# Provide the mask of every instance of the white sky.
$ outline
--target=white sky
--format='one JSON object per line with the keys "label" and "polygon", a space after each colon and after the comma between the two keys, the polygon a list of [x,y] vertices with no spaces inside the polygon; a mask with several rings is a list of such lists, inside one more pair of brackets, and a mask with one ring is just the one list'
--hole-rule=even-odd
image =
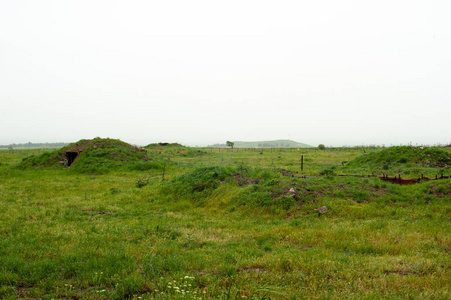
{"label": "white sky", "polygon": [[31,142],[73,142],[83,138],[105,137],[116,138],[135,144],[145,145],[154,142],[179,142],[186,145],[204,145],[234,140],[249,141],[279,139],[290,139],[313,145],[412,144],[451,143],[451,0],[387,0],[245,1],[195,1],[110,1],[32,1],[0,0],[0,144]]}

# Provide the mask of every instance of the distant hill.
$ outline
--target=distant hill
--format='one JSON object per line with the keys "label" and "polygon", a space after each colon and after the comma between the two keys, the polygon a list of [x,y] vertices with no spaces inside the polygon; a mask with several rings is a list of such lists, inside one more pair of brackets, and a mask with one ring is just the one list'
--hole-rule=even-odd
{"label": "distant hill", "polygon": [[[312,146],[302,143],[297,142],[290,140],[275,140],[271,141],[254,141],[250,142],[242,141],[234,141],[234,148],[307,148],[312,147]],[[215,144],[213,145],[208,146],[211,147],[216,147],[220,148],[227,147],[226,144]]]}

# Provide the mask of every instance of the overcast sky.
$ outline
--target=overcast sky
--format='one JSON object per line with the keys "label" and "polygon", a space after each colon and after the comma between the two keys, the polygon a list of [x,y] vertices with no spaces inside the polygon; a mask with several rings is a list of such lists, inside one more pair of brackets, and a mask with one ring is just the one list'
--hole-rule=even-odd
{"label": "overcast sky", "polygon": [[69,142],[97,137],[117,138],[130,143],[144,145],[154,142],[177,142],[187,145],[204,145],[234,141],[289,139],[313,145],[424,144],[451,143],[451,0],[389,0],[245,1],[195,1],[110,1],[34,1],[0,0],[0,144],[31,142]]}

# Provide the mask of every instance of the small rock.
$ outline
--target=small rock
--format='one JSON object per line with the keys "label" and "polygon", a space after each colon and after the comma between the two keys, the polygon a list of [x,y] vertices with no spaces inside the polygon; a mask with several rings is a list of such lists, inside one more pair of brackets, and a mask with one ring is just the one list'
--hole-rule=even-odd
{"label": "small rock", "polygon": [[295,193],[295,192],[294,188],[290,188],[289,191],[289,193]]}
{"label": "small rock", "polygon": [[316,209],[320,214],[321,212],[321,214],[326,212],[328,209],[326,206],[323,206],[317,209]]}

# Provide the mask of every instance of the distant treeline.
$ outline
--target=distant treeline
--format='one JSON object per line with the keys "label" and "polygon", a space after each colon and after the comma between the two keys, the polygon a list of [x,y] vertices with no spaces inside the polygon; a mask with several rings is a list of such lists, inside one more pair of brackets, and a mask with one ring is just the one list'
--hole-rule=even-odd
{"label": "distant treeline", "polygon": [[60,148],[65,146],[69,144],[70,143],[33,143],[29,142],[27,143],[23,143],[15,144],[15,143],[8,145],[0,145],[0,149],[6,149],[25,148]]}

